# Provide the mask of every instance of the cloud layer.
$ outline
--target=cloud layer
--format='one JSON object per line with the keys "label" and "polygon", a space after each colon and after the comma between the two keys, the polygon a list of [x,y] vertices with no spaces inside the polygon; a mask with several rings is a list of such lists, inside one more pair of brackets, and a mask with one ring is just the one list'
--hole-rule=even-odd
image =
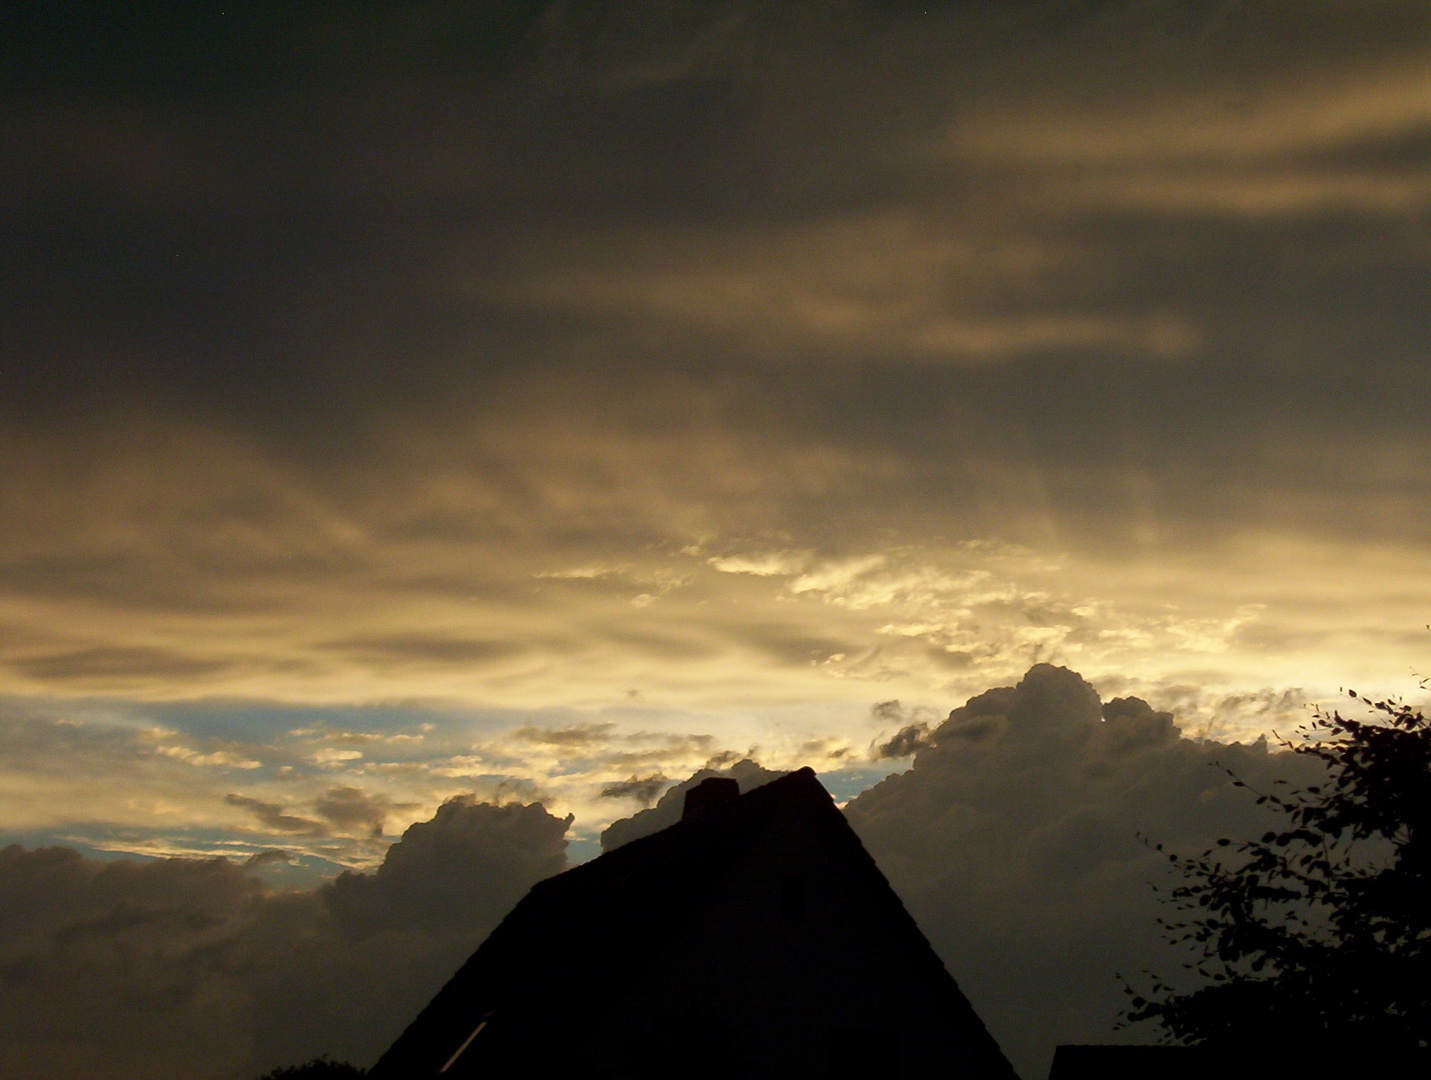
{"label": "cloud layer", "polygon": [[976,695],[932,730],[903,729],[900,739],[922,743],[910,770],[889,777],[852,800],[845,809],[850,821],[1023,1075],[1043,1075],[1055,1043],[1110,1041],[1123,1001],[1117,972],[1134,979],[1147,968],[1174,979],[1184,958],[1161,943],[1155,922],[1159,912],[1151,886],[1167,880],[1166,862],[1149,846],[1155,842],[1186,852],[1201,851],[1219,837],[1253,835],[1269,820],[1246,789],[1233,787],[1227,769],[1259,792],[1278,782],[1315,783],[1315,769],[1303,757],[1269,750],[1266,742],[1228,743],[1184,739],[1172,716],[1130,696],[1103,701],[1089,683],[1068,669],[1038,664],[1016,684]]}
{"label": "cloud layer", "polygon": [[222,858],[94,861],[66,848],[0,850],[0,993],[5,1001],[0,1029],[0,1070],[7,1074],[82,1080],[87,1077],[245,1077],[325,1053],[366,1063],[375,1058],[532,883],[564,868],[568,820],[554,818],[536,804],[501,806],[453,799],[432,820],[410,827],[373,874],[347,873],[314,891],[273,891],[258,876],[275,858],[259,856],[245,865]]}
{"label": "cloud layer", "polygon": [[[348,871],[313,889],[286,892],[267,883],[286,856],[274,850],[248,860],[173,858],[144,863],[88,860],[69,848],[9,849],[0,854],[5,1015],[0,1050],[6,1070],[38,1076],[245,1076],[264,1066],[323,1053],[370,1062],[533,882],[565,869],[569,818],[556,818],[539,804],[493,805],[465,795],[443,803],[431,820],[410,826],[371,873]],[[846,803],[848,819],[1022,1074],[1042,1075],[1055,1042],[1101,1042],[1111,1037],[1123,1000],[1117,976],[1151,969],[1176,978],[1181,958],[1158,939],[1153,885],[1167,880],[1166,864],[1149,844],[1198,852],[1219,837],[1257,834],[1269,821],[1250,794],[1280,782],[1315,783],[1316,764],[1265,744],[1187,740],[1170,714],[1127,695],[1104,701],[1090,684],[1066,668],[1036,664],[1018,683],[977,694],[938,725],[906,724],[898,737],[917,751],[908,770],[888,777]],[[730,755],[667,789],[654,806],[612,824],[600,837],[606,851],[676,822],[687,790],[709,775],[733,776],[746,791],[781,773]],[[329,818],[367,829],[372,803],[340,787],[320,801]],[[616,786],[609,799],[650,798],[665,778],[638,779]],[[278,815],[269,826],[282,833],[319,827],[319,822]],[[875,711],[887,723],[909,719],[891,701]],[[260,817],[276,808],[243,804]]]}
{"label": "cloud layer", "polygon": [[155,49],[134,13],[27,27],[39,58],[2,86],[16,182],[5,186],[7,354],[17,357],[0,409],[0,451],[20,466],[0,498],[0,687],[15,694],[349,702],[431,697],[512,708],[609,706],[633,689],[670,707],[798,700],[937,700],[1045,659],[1172,683],[1211,676],[1231,692],[1304,686],[1331,660],[1339,679],[1405,683],[1425,620],[1429,491],[1424,425],[1415,406],[1426,349],[1426,12],[1416,3],[1273,3],[835,4],[815,13],[757,1],[661,5],[630,0],[590,13],[582,4],[426,5],[422,18],[375,6],[333,21],[309,4],[235,27],[204,8],[170,29],[204,65]]}
{"label": "cloud layer", "polygon": [[[513,880],[538,872],[537,839],[450,798],[542,805],[584,856],[614,820],[669,821],[687,776],[749,759],[770,770],[814,764],[843,801],[913,757],[914,767],[849,805],[901,889],[976,986],[994,986],[993,955],[1051,979],[1090,978],[1143,869],[1116,820],[1179,837],[1176,791],[1229,827],[1242,821],[1202,760],[1219,752],[1249,771],[1279,768],[1255,741],[1343,687],[1415,695],[1431,601],[1431,449],[1424,412],[1431,286],[1431,15],[1418,0],[945,2],[717,0],[380,4],[93,6],[59,0],[0,10],[0,36],[26,44],[0,82],[0,357],[0,838],[182,859],[133,882],[192,872],[276,926],[308,927],[358,971],[404,935],[430,935],[443,904],[382,862],[390,837],[424,820],[501,838],[482,864]],[[1100,720],[1085,688],[1041,674],[944,725],[948,703],[1021,679],[1038,662],[1073,667],[1116,709]],[[185,858],[271,850],[292,861],[205,870]],[[346,868],[345,912],[343,924],[313,887]],[[73,892],[102,871],[79,855],[55,871]],[[280,900],[246,883],[253,873],[307,892]],[[246,1016],[221,968],[213,1008]],[[1038,998],[1067,1033],[1099,1026]],[[281,974],[253,1002],[301,994]],[[1067,941],[1029,942],[1067,913]],[[989,1015],[1019,1014],[1018,980]],[[73,918],[109,919],[120,893]]]}

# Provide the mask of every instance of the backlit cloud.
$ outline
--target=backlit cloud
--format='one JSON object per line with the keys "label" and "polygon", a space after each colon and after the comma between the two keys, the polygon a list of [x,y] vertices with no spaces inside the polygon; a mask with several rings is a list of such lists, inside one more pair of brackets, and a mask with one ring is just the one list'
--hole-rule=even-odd
{"label": "backlit cloud", "polygon": [[[5,1005],[0,1026],[0,1062],[7,1073],[71,1079],[120,1075],[176,1078],[200,1074],[238,1078],[324,1053],[371,1062],[532,883],[565,867],[565,822],[532,805],[499,807],[456,799],[441,806],[433,819],[410,827],[373,874],[344,874],[331,883],[306,892],[272,891],[255,875],[281,859],[267,851],[240,865],[224,858],[96,861],[62,847],[0,850],[0,953],[11,975],[0,988]],[[277,829],[317,827],[255,800],[230,797]],[[348,825],[358,799],[341,788],[323,803]]]}
{"label": "backlit cloud", "polygon": [[1264,826],[1265,814],[1223,771],[1229,768],[1258,792],[1281,778],[1301,785],[1316,782],[1316,768],[1296,755],[1270,752],[1266,742],[1195,741],[1183,737],[1174,715],[1133,696],[1101,700],[1092,686],[1068,669],[1039,665],[1016,683],[974,696],[938,726],[901,730],[893,749],[917,751],[911,770],[887,778],[847,804],[850,820],[1023,1075],[1040,1075],[1056,1043],[1107,1040],[1124,1002],[1116,974],[1152,968],[1172,978],[1183,959],[1157,937],[1158,908],[1151,886],[1164,881],[1167,868],[1150,843],[1199,852],[1222,836],[1248,836]]}
{"label": "backlit cloud", "polygon": [[[1197,757],[1198,738],[1249,748],[1347,687],[1418,696],[1431,606],[1431,440],[1424,416],[1431,253],[1431,17],[1421,2],[1090,0],[1009,4],[704,0],[273,7],[273,11],[86,9],[58,0],[51,16],[0,15],[24,48],[0,79],[0,461],[0,837],[80,851],[76,882],[112,856],[231,860],[206,878],[216,897],[260,896],[239,862],[278,850],[286,859],[249,868],[303,896],[252,902],[301,940],[322,881],[383,866],[390,840],[463,795],[503,811],[540,802],[581,859],[633,807],[670,814],[682,779],[706,769],[820,767],[843,804],[903,764],[890,863],[926,911],[982,908],[894,841],[961,859],[972,808],[919,817],[908,805],[942,806],[981,754],[1012,861],[990,880],[1068,887],[1074,910],[1137,865],[1103,827],[1101,768],[1136,787]],[[1157,743],[1121,757],[1071,696],[1035,739],[1013,721],[960,757],[940,733],[950,707],[1044,663],[1078,670],[1104,701],[1140,699],[1151,712],[1107,720]],[[386,886],[348,885],[386,929],[363,938],[372,971],[407,947]],[[1043,773],[1017,771],[1017,745],[1087,812],[1014,829]],[[290,972],[248,993],[275,1034],[298,1030],[284,1003],[347,985],[304,988]],[[202,1027],[231,1023],[197,1005],[175,1034],[177,1071]],[[1043,871],[1111,851],[1103,884]],[[506,818],[463,809],[447,825],[502,831]],[[153,987],[198,985],[156,966]],[[1149,718],[1170,710],[1183,739]]]}
{"label": "backlit cloud", "polygon": [[[282,848],[262,847],[241,863],[223,858],[99,862],[60,847],[0,851],[0,891],[44,903],[7,903],[4,949],[14,970],[24,970],[0,1045],[7,1062],[36,1062],[41,1044],[50,1048],[36,1075],[188,1075],[246,1076],[269,1064],[325,1052],[367,1063],[375,1057],[532,882],[563,869],[573,817],[557,817],[539,804],[452,797],[405,830],[372,871],[345,871],[328,883],[284,890],[262,880],[288,872],[293,856]],[[1157,938],[1152,885],[1166,875],[1165,863],[1140,836],[1187,851],[1262,828],[1265,814],[1226,774],[1231,769],[1256,792],[1279,780],[1315,782],[1316,764],[1253,742],[1186,738],[1178,716],[1131,695],[1104,696],[1067,668],[1036,664],[1014,684],[976,694],[942,721],[888,700],[870,709],[874,725],[902,725],[890,751],[914,763],[847,801],[849,819],[1007,1052],[1031,1076],[1045,1068],[1054,1042],[1106,1038],[1122,1000],[1116,971],[1176,970],[1176,959]],[[317,843],[328,830],[372,833],[406,807],[371,789],[330,785],[308,800],[274,801],[230,794],[225,801],[277,838]],[[600,800],[655,804],[610,824],[599,837],[606,851],[678,821],[686,791],[709,775],[731,775],[747,790],[782,774],[736,753],[723,751],[678,783],[659,773],[628,775],[603,787]],[[838,794],[851,747],[827,737],[798,747],[804,760],[825,760],[824,781]],[[111,1005],[89,1026],[65,1025],[74,1008],[107,998]],[[603,732],[576,744],[590,752],[611,743],[638,744],[651,738]],[[1257,705],[1285,718],[1308,715],[1299,700],[1261,698]]]}

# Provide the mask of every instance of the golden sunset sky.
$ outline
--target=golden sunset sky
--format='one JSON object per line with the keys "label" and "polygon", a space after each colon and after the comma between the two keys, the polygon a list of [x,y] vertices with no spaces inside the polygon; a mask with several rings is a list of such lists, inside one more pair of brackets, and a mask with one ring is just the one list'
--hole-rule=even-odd
{"label": "golden sunset sky", "polygon": [[1184,736],[1230,742],[1293,729],[1344,687],[1416,698],[1431,655],[1431,8],[1392,0],[1053,0],[1042,2],[331,3],[15,5],[4,14],[0,173],[0,838],[101,856],[290,853],[272,879],[302,885],[378,864],[392,839],[457,793],[572,815],[570,857],[594,855],[599,831],[706,764],[812,765],[841,802],[911,764],[879,747],[1043,661],[1079,672],[1105,698],[1134,695],[1173,715]]}
{"label": "golden sunset sky", "polygon": [[408,805],[393,820],[418,820],[456,790],[540,792],[589,830],[631,809],[598,791],[630,776],[682,776],[722,751],[873,776],[871,744],[897,727],[883,701],[933,716],[1043,660],[1069,665],[1107,691],[1140,694],[1196,732],[1266,732],[1345,686],[1414,692],[1431,618],[1427,356],[1431,79],[1424,12],[1415,4],[1065,4],[299,6],[287,14],[199,11],[76,29],[56,17],[12,82],[7,125],[0,664],[11,745],[0,762],[0,828],[130,850],[216,850],[274,839],[229,793],[298,811],[335,784]]}

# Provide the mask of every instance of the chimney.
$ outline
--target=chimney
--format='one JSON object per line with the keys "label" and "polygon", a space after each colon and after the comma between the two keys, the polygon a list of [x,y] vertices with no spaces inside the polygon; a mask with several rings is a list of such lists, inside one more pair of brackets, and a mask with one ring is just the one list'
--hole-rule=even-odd
{"label": "chimney", "polygon": [[682,820],[687,822],[708,820],[720,811],[733,805],[740,795],[738,782],[732,778],[708,777],[699,784],[686,792],[683,811]]}

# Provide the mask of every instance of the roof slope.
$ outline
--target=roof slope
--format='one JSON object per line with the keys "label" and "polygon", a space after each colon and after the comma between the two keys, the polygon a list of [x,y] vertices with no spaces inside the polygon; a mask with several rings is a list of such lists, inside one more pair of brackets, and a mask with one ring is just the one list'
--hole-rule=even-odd
{"label": "roof slope", "polygon": [[615,977],[638,979],[641,960],[654,954],[649,944],[667,941],[740,863],[743,856],[777,818],[805,814],[835,840],[841,858],[848,859],[863,890],[915,960],[924,993],[937,1002],[974,1055],[988,1060],[990,1074],[1015,1078],[1000,1050],[814,773],[806,767],[735,798],[720,813],[680,822],[537,884],[458,971],[370,1071],[372,1078],[436,1076],[448,1065],[450,1077],[466,1073],[471,1065],[455,1061],[481,1023],[480,1059],[530,1061],[531,1048],[549,1045],[556,1029],[566,1042],[579,1042],[582,1025],[594,1022],[557,1003],[598,1002],[608,999]]}

